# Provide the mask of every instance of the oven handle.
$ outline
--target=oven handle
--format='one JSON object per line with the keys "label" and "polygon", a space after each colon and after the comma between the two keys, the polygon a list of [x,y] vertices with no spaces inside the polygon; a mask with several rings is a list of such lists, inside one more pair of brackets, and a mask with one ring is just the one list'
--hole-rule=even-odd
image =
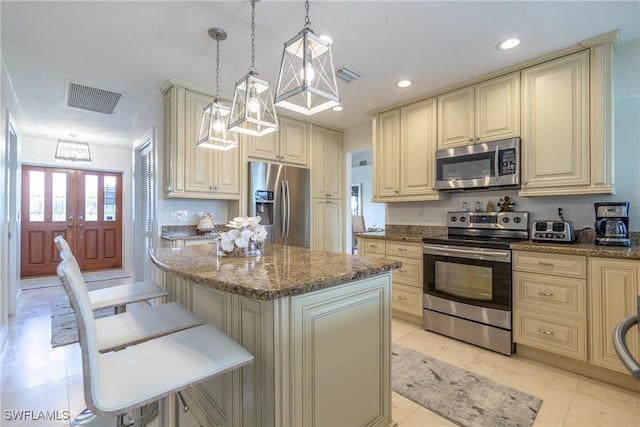
{"label": "oven handle", "polygon": [[[471,249],[467,249],[443,245],[425,244],[423,248],[423,253],[431,255],[447,255],[450,253],[458,254],[467,258],[475,259],[492,258],[497,261],[502,262],[510,262],[510,251],[493,251],[482,248]],[[498,258],[504,258],[504,260],[496,259]]]}

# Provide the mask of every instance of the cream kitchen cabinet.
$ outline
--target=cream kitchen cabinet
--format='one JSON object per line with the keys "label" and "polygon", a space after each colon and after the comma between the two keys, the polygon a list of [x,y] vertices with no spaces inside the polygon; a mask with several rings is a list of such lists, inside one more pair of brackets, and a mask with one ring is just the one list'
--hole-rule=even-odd
{"label": "cream kitchen cabinet", "polygon": [[344,151],[342,141],[342,134],[336,131],[313,125],[310,130],[311,136],[312,157],[311,176],[312,197],[339,199],[343,199],[343,163]]}
{"label": "cream kitchen cabinet", "polygon": [[340,199],[331,199],[313,198],[312,205],[312,214],[311,221],[313,225],[311,228],[311,248],[315,250],[323,250],[335,252],[343,252],[344,237],[343,236],[344,230],[342,217],[344,217],[343,201]]}
{"label": "cream kitchen cabinet", "polygon": [[385,241],[381,239],[374,239],[365,237],[363,240],[362,255],[368,256],[376,258],[385,258],[386,254]]}
{"label": "cream kitchen cabinet", "polygon": [[[590,325],[592,363],[599,366],[624,373],[628,373],[619,360],[615,352],[612,341],[614,329],[621,320],[637,312],[637,297],[639,293],[640,267],[640,260],[623,260],[604,258],[590,258],[590,282],[589,286],[590,306]],[[634,327],[626,336],[627,345],[636,361],[640,358],[640,341]]]}
{"label": "cream kitchen cabinet", "polygon": [[379,114],[374,121],[374,133],[376,137],[374,143],[374,201],[389,202],[436,200],[440,199],[440,194],[435,189],[435,157],[437,132],[436,128],[437,102],[435,98],[426,100]]}
{"label": "cream kitchen cabinet", "polygon": [[522,70],[522,110],[522,185],[520,196],[591,194],[613,194],[612,131],[612,109],[613,87],[612,79],[614,40],[610,38],[599,42],[585,50]]}
{"label": "cream kitchen cabinet", "polygon": [[532,253],[513,251],[513,333],[515,342],[583,361],[588,361],[587,342],[587,320],[586,279],[587,275],[586,257],[560,254]]}
{"label": "cream kitchen cabinet", "polygon": [[164,91],[164,151],[165,193],[166,197],[237,200],[240,193],[239,154],[237,149],[222,151],[198,147],[196,145],[203,109],[212,100],[212,95],[194,89],[169,82]]}
{"label": "cream kitchen cabinet", "polygon": [[520,73],[516,72],[469,86],[438,96],[438,149],[448,148],[476,143],[516,137],[520,136]]}
{"label": "cream kitchen cabinet", "polygon": [[183,239],[163,240],[163,247],[181,247],[203,245],[213,245],[216,239],[212,237],[211,238],[205,237],[200,238]]}
{"label": "cream kitchen cabinet", "polygon": [[308,142],[306,124],[302,122],[285,117],[280,116],[279,121],[279,131],[271,133],[262,137],[258,137],[252,136],[248,137],[248,145],[247,154],[249,158],[285,163],[304,167],[308,167],[309,162],[308,155]]}

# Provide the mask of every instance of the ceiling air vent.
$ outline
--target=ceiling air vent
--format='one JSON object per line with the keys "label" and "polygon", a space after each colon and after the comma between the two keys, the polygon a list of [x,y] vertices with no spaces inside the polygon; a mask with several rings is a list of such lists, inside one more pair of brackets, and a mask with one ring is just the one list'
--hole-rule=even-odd
{"label": "ceiling air vent", "polygon": [[66,105],[70,107],[107,114],[113,114],[120,99],[123,94],[73,82],[67,82],[66,93]]}
{"label": "ceiling air vent", "polygon": [[342,67],[335,72],[336,76],[341,79],[348,83],[350,83],[364,76],[364,74],[357,71],[349,68],[347,67]]}

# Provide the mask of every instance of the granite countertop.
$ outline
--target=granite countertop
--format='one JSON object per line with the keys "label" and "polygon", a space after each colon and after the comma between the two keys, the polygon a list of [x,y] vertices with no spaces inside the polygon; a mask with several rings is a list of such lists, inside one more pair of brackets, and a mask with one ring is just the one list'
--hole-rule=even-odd
{"label": "granite countertop", "polygon": [[528,241],[513,243],[509,246],[512,250],[516,250],[576,255],[603,257],[608,257],[640,260],[640,245],[634,245],[630,247],[602,246],[591,243],[583,243],[564,244]]}
{"label": "granite countertop", "polygon": [[166,232],[161,235],[161,239],[169,241],[182,240],[195,240],[210,239],[214,239],[218,237],[218,233],[207,234],[205,235],[193,234],[185,232]]}
{"label": "granite countertop", "polygon": [[310,250],[305,248],[275,244],[267,244],[262,255],[255,257],[215,257],[213,248],[209,246],[195,246],[176,248],[154,248],[151,254],[152,261],[161,269],[201,285],[260,300],[271,300],[286,296],[301,294],[335,286],[390,271],[401,267],[402,262],[339,253]]}
{"label": "granite countertop", "polygon": [[357,235],[367,238],[402,241],[422,243],[423,235],[415,234],[404,234],[392,233],[384,231],[379,232],[369,232],[357,233]]}

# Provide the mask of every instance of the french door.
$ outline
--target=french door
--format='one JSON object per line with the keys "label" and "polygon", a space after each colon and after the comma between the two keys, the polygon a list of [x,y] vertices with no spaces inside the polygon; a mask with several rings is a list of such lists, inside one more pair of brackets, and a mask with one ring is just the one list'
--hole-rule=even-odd
{"label": "french door", "polygon": [[21,277],[53,275],[60,260],[53,239],[60,234],[68,241],[80,266],[83,271],[122,267],[122,173],[30,166],[22,165]]}

